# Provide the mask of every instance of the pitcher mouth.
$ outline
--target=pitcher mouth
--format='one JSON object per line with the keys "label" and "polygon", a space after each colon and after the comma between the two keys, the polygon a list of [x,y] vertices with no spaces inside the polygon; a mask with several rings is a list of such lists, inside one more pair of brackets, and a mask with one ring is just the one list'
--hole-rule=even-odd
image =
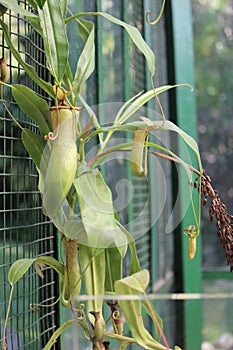
{"label": "pitcher mouth", "polygon": [[58,106],[54,106],[50,107],[50,111],[56,110],[67,109],[65,110],[70,110],[81,111],[82,109],[82,107],[73,107],[66,105],[56,105]]}

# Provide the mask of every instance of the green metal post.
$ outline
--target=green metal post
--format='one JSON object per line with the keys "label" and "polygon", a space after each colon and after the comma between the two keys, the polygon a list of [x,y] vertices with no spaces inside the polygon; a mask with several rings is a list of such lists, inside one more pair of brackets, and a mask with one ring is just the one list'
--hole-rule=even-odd
{"label": "green metal post", "polygon": [[[171,0],[171,8],[173,39],[175,83],[185,83],[194,84],[193,69],[193,51],[191,1],[187,0]],[[196,301],[190,300],[185,302],[184,307],[184,348],[190,350],[196,350],[201,348],[202,314],[202,306],[201,301]],[[197,137],[196,124],[195,95],[187,89],[179,88],[176,91],[176,124],[190,135],[195,138]],[[181,244],[182,242],[182,258],[183,286],[184,292],[201,292],[201,264],[200,237],[198,237],[197,250],[196,256],[193,260],[189,260],[187,256],[187,248],[188,240],[186,236],[182,235]],[[181,223],[181,232],[192,223],[192,217],[190,207]],[[181,213],[185,203],[185,198],[188,194],[183,191],[181,198]],[[181,170],[180,176],[181,184],[188,179]]]}

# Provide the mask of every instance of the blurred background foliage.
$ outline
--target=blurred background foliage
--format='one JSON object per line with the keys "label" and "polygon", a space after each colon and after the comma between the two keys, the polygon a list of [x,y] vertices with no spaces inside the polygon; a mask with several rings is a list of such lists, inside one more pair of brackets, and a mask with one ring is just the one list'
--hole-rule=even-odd
{"label": "blurred background foliage", "polygon": [[[233,156],[233,102],[232,98],[233,86],[233,81],[232,77],[233,69],[233,0],[192,0],[193,12],[194,44],[195,58],[195,70],[198,124],[199,144],[204,167],[209,175],[212,179],[214,188],[218,190],[220,196],[227,206],[229,214],[233,212],[233,174],[232,170]],[[218,242],[215,225],[209,223],[208,214],[208,209],[205,209],[202,216],[203,220],[202,224],[203,230],[203,261],[204,267],[222,267],[226,265],[224,253]]]}

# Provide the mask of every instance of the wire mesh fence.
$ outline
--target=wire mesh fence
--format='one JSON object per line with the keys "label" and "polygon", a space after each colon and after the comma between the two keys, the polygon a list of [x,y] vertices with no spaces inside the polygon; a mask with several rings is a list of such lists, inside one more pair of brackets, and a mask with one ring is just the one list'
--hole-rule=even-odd
{"label": "wire mesh fence", "polygon": [[[21,143],[21,130],[13,124],[10,112],[23,127],[27,126],[36,132],[35,126],[18,108],[12,98],[10,88],[4,88],[0,110],[0,326],[2,331],[8,302],[10,288],[7,280],[7,276],[10,265],[17,259],[35,257],[41,255],[56,255],[57,250],[55,234],[51,223],[47,221],[42,211],[40,194],[37,187],[38,179],[36,169]],[[14,291],[12,307],[7,328],[7,337],[8,349],[22,349],[26,350],[41,349],[53,333],[58,322],[56,310],[56,305],[46,308],[32,306],[43,300],[43,305],[53,304],[57,298],[59,285],[53,272],[49,269],[44,269],[43,285],[35,270],[31,269],[17,285]],[[44,56],[40,37],[26,20],[20,19],[9,11],[4,16],[4,21],[8,26],[14,45],[27,63],[33,66],[43,79],[49,79],[44,63]],[[21,83],[33,89],[40,95],[41,92],[18,65],[16,61],[7,48],[2,32],[0,38],[1,54],[6,60],[10,68],[10,83]],[[26,6],[22,0],[19,5]]]}

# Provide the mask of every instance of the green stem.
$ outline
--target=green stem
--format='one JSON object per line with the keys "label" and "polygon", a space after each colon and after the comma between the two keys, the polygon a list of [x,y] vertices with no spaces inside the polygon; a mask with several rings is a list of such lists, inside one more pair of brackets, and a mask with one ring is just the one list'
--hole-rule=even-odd
{"label": "green stem", "polygon": [[135,344],[137,343],[135,339],[133,338],[128,337],[123,335],[120,335],[118,334],[105,331],[104,330],[103,337],[104,337],[116,340],[120,342],[125,342],[129,344]]}
{"label": "green stem", "polygon": [[6,338],[7,324],[8,320],[11,307],[13,295],[13,284],[11,284],[11,288],[10,293],[8,305],[7,309],[6,316],[3,329],[2,342],[2,350],[6,350],[7,348]]}
{"label": "green stem", "polygon": [[79,162],[82,163],[85,161],[85,151],[84,146],[85,144],[83,139],[81,138],[80,137],[79,144],[79,153],[80,157]]}
{"label": "green stem", "polygon": [[153,320],[154,324],[155,323],[158,330],[160,334],[167,349],[169,350],[170,347],[169,346],[166,338],[164,334],[163,330],[160,325],[156,315],[148,299],[145,299],[146,304],[149,310],[150,310],[151,316]]}
{"label": "green stem", "polygon": [[162,6],[160,10],[159,14],[154,21],[150,21],[149,18],[149,17],[151,13],[151,11],[147,11],[146,18],[147,23],[151,25],[154,25],[158,23],[161,18],[164,11],[165,4],[166,0],[163,0]]}

